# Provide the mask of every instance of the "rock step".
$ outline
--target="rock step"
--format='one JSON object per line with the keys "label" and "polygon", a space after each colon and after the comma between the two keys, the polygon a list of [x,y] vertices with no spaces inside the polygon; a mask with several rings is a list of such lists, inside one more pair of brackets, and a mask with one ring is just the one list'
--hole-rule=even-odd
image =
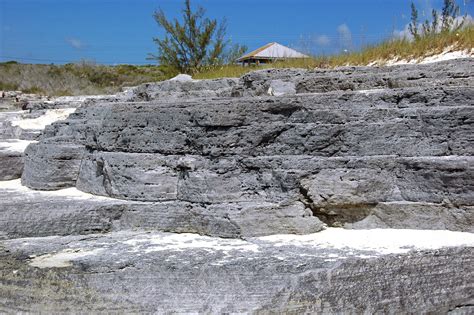
{"label": "rock step", "polygon": [[33,142],[29,141],[14,139],[6,139],[4,140],[0,140],[0,181],[6,180],[10,180],[20,178],[22,174],[24,164],[23,157],[23,153],[27,145]]}
{"label": "rock step", "polygon": [[262,95],[267,94],[272,82],[281,81],[293,84],[296,93],[308,93],[347,90],[386,89],[416,87],[439,87],[464,85],[473,86],[473,72],[474,58],[468,58],[423,65],[404,65],[389,67],[343,67],[332,69],[318,69],[314,70],[294,69],[269,69],[251,72],[241,77],[238,85],[233,88],[233,96]]}
{"label": "rock step", "polygon": [[[102,108],[89,108],[85,111],[104,111],[99,115],[101,120],[95,119],[89,127],[83,126],[84,120],[74,121],[74,116],[63,124],[56,125],[56,131],[49,131],[45,137],[49,142],[76,134],[74,141],[104,151],[143,152],[169,154],[194,154],[218,156],[229,154],[252,155],[307,154],[326,156],[349,155],[370,155],[397,154],[406,156],[427,155],[472,155],[471,137],[474,88],[451,89],[449,94],[440,93],[438,102],[429,89],[416,97],[404,90],[399,92],[413,98],[413,102],[404,105],[396,104],[398,95],[348,93],[346,99],[339,94],[293,98],[241,99],[208,101],[204,104],[197,102],[177,102],[165,105],[161,103],[128,103]],[[433,103],[427,104],[429,97]]]}
{"label": "rock step", "polygon": [[131,229],[137,229],[195,233],[236,238],[272,234],[276,232],[298,234],[313,233],[324,229],[324,224],[299,202],[291,204],[281,204],[274,202],[258,202],[223,203],[211,205],[185,202],[147,202],[129,201],[100,197],[84,193],[73,188],[49,192],[31,190],[21,185],[19,180],[0,182],[0,238],[34,237],[38,236],[86,234]]}
{"label": "rock step", "polygon": [[[172,214],[197,213],[200,220],[184,220],[185,229],[205,234],[224,236],[273,234],[288,229],[302,234],[322,227],[320,220],[331,226],[366,227],[438,226],[422,216],[439,217],[439,226],[464,231],[471,229],[473,198],[473,139],[474,90],[470,81],[470,70],[455,68],[445,78],[451,82],[440,86],[438,80],[429,86],[363,91],[337,91],[276,97],[208,97],[185,100],[168,98],[143,102],[87,103],[67,119],[46,128],[39,143],[29,146],[25,154],[25,166],[22,183],[30,188],[46,190],[74,187],[89,193],[136,202],[150,202],[157,213],[162,213],[163,205]],[[184,225],[174,222],[169,224],[164,215],[157,215],[163,223],[151,223],[158,229],[182,231]],[[364,82],[372,80],[367,69],[344,69],[341,76],[357,76]],[[412,69],[407,75],[406,81],[422,80],[429,76]],[[312,79],[328,74],[324,71],[302,75]],[[193,81],[188,88],[193,89],[197,87]],[[203,224],[203,213],[209,216]],[[394,69],[383,72],[393,74]]]}
{"label": "rock step", "polygon": [[[80,189],[94,194],[124,199],[103,198],[81,192],[74,188],[49,192],[33,191],[22,186],[18,180],[3,183],[3,197],[0,201],[1,216],[0,227],[7,238],[31,236],[82,234],[130,229],[140,229],[198,233],[226,237],[241,237],[279,233],[312,233],[323,228],[321,221],[332,226],[344,226],[350,228],[400,228],[443,229],[474,232],[473,181],[473,157],[430,157],[404,158],[389,156],[369,158],[336,158],[326,159],[307,156],[290,159],[286,157],[257,157],[240,160],[208,160],[202,157],[185,157],[116,153],[101,153],[95,155],[96,160],[84,160],[78,185]],[[97,161],[101,161],[101,172],[97,171]]]}
{"label": "rock step", "polygon": [[[179,200],[200,203],[217,203],[227,201],[233,202],[250,200],[285,201],[299,196],[301,189],[308,189],[312,199],[321,201],[321,207],[339,199],[339,203],[353,195],[358,197],[352,201],[356,203],[372,204],[381,201],[405,201],[441,203],[445,198],[457,205],[468,205],[474,203],[473,194],[474,158],[454,156],[446,157],[416,157],[406,158],[393,156],[333,158],[328,159],[305,156],[281,156],[254,158],[236,157],[213,159],[197,156],[169,156],[154,154],[140,154],[97,152],[85,157],[80,168],[77,187],[81,190],[95,194],[124,199],[148,201],[160,201]],[[311,186],[320,183],[318,187]]]}
{"label": "rock step", "polygon": [[0,309],[11,311],[60,313],[67,312],[94,312],[111,311],[149,313],[271,313],[275,312],[316,313],[377,313],[394,312],[398,313],[425,312],[443,313],[472,303],[474,240],[472,234],[441,231],[380,230],[356,231],[330,229],[316,234],[301,236],[280,235],[244,240],[219,239],[188,234],[122,232],[103,235],[29,238],[0,242],[0,295],[2,299]]}

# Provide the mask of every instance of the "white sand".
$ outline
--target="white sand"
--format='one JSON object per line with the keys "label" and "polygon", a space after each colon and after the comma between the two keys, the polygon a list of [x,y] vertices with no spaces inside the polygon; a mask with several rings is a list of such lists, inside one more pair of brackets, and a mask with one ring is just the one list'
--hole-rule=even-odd
{"label": "white sand", "polygon": [[396,58],[388,60],[380,60],[374,61],[368,64],[368,66],[390,66],[410,64],[427,64],[437,62],[450,60],[462,58],[474,58],[474,49],[461,51],[456,51],[454,46],[450,46],[452,47],[447,47],[444,51],[438,54],[417,59],[411,59],[409,60]]}
{"label": "white sand", "polygon": [[421,64],[425,64],[430,63],[443,61],[461,58],[472,58],[473,56],[472,52],[466,51],[456,51],[452,52],[444,52],[438,55],[423,58],[419,63]]}
{"label": "white sand", "polygon": [[72,266],[72,262],[73,260],[91,255],[95,255],[102,251],[102,249],[85,250],[81,249],[67,249],[61,252],[53,254],[48,254],[35,257],[28,263],[32,266],[40,268],[63,268]]}
{"label": "white sand", "polygon": [[10,140],[5,140],[5,142],[0,142],[0,151],[7,152],[16,152],[20,153],[24,152],[27,146],[32,143],[36,143],[37,141],[22,140],[16,139],[8,139]]}
{"label": "white sand", "polygon": [[[405,253],[411,250],[431,250],[445,247],[464,246],[474,247],[474,234],[472,233],[437,230],[382,229],[364,230],[350,230],[339,228],[329,228],[321,232],[307,235],[279,235],[251,238],[247,241],[236,239],[228,239],[216,238],[187,233],[179,234],[153,234],[143,235],[123,242],[133,247],[132,251],[138,252],[142,251],[146,253],[156,251],[180,251],[197,248],[212,251],[222,251],[227,252],[232,250],[258,252],[262,241],[267,245],[278,247],[287,246],[293,246],[309,248],[340,249],[351,251],[372,251],[377,255]],[[338,255],[333,254],[327,258],[334,258]],[[372,257],[364,254],[363,257]]]}
{"label": "white sand", "polygon": [[96,99],[101,99],[113,97],[115,95],[107,95],[103,94],[105,95],[89,95],[69,96],[63,96],[57,97],[52,101],[50,101],[51,103],[56,102],[67,102],[65,103],[74,102],[83,102],[87,100]]}
{"label": "white sand", "polygon": [[189,249],[202,249],[212,251],[222,251],[227,252],[232,250],[245,251],[250,251],[254,252],[258,251],[258,245],[239,239],[228,239],[204,236],[189,233],[175,234],[172,233],[168,234],[154,234],[144,235],[137,239],[133,239],[125,241],[124,244],[131,245],[134,249],[134,251],[140,251],[141,245],[145,245],[144,250],[145,253],[160,251],[166,251],[170,250],[177,251],[181,251]]}
{"label": "white sand", "polygon": [[29,193],[31,197],[38,196],[42,196],[52,198],[57,197],[59,200],[65,197],[73,199],[82,199],[109,200],[117,200],[117,199],[100,196],[98,196],[80,191],[76,188],[68,188],[59,190],[49,191],[45,191],[33,190],[21,184],[21,179],[17,179],[13,180],[5,181],[0,181],[0,193],[3,191],[1,190],[18,192],[26,195],[24,197],[29,197]]}
{"label": "white sand", "polygon": [[12,126],[17,126],[23,129],[43,130],[46,126],[52,124],[53,122],[66,119],[71,113],[75,112],[76,108],[67,108],[65,109],[55,109],[47,110],[45,114],[39,117],[32,119],[25,119],[12,121]]}
{"label": "white sand", "polygon": [[373,251],[382,254],[386,254],[405,253],[411,250],[431,250],[445,247],[464,246],[474,247],[474,233],[446,231],[447,230],[426,230],[392,229],[352,230],[337,228],[329,228],[321,232],[307,235],[277,235],[262,237],[258,239],[270,243],[274,246],[285,246],[289,245],[294,246],[361,250]]}
{"label": "white sand", "polygon": [[[173,257],[173,252],[199,249],[214,252],[218,251],[223,253],[225,257],[211,263],[215,265],[221,265],[236,258],[229,253],[233,251],[256,253],[263,248],[282,247],[274,258],[284,260],[290,255],[295,255],[295,251],[286,251],[284,246],[302,247],[301,256],[312,256],[322,258],[326,261],[335,261],[352,257],[367,259],[388,254],[402,254],[414,250],[434,250],[446,247],[457,247],[461,246],[474,247],[474,233],[428,230],[383,229],[365,230],[348,230],[340,228],[330,228],[318,233],[306,235],[276,235],[252,238],[248,240],[218,238],[186,233],[181,234],[173,233],[141,233],[137,235],[129,231],[117,232],[130,237],[121,243],[129,246],[128,251],[138,255],[161,251],[169,251],[169,257]],[[74,260],[93,255],[106,251],[109,244],[104,242],[105,248],[86,249],[80,248],[68,249],[55,253],[31,257],[30,265],[41,268],[59,268],[72,266]],[[344,250],[340,253],[334,252],[326,253],[317,249],[335,249]],[[239,258],[256,259],[251,255],[243,255]],[[314,253],[309,249],[314,248]]]}

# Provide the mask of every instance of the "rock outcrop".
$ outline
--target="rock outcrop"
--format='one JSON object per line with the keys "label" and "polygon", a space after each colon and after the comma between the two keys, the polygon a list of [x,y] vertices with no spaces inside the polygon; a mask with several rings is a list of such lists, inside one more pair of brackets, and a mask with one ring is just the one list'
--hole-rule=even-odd
{"label": "rock outcrop", "polygon": [[[223,208],[243,216],[250,216],[248,208],[259,209],[263,221],[271,222],[276,219],[275,208],[283,215],[292,212],[301,218],[301,233],[308,233],[308,221],[321,221],[331,226],[363,227],[411,227],[427,229],[438,228],[472,232],[474,197],[472,191],[474,170],[472,128],[474,90],[469,84],[471,67],[451,69],[446,75],[446,64],[433,67],[434,74],[425,67],[406,66],[388,70],[363,68],[341,71],[346,80],[361,83],[356,88],[378,88],[387,76],[412,86],[416,80],[423,87],[415,87],[365,91],[340,91],[307,94],[308,89],[318,91],[326,89],[317,84],[322,73],[316,71],[290,70],[291,76],[284,77],[285,70],[275,71],[273,77],[293,79],[297,86],[307,86],[304,94],[281,96],[200,98],[182,99],[172,97],[143,102],[96,103],[81,107],[67,120],[54,124],[45,131],[41,141],[27,148],[22,183],[34,189],[55,189],[74,187],[89,193],[121,199],[157,203],[191,203],[193,210],[208,212]],[[165,92],[176,84],[186,84],[200,91],[203,86],[221,87],[213,82],[204,84],[199,81],[171,81],[158,87]],[[226,231],[215,231],[209,235],[228,236]],[[337,71],[326,71],[329,77],[339,75]],[[247,87],[249,75],[243,78],[242,86]],[[261,235],[261,231],[253,233],[249,230],[247,236]],[[426,220],[426,216],[436,218],[436,223]],[[311,223],[316,232],[321,224]],[[271,208],[258,206],[272,203]],[[472,61],[462,61],[464,67]],[[331,89],[340,89],[336,83]]]}
{"label": "rock outcrop", "polygon": [[[240,313],[468,313],[473,310],[474,186],[474,110],[473,59],[466,59],[427,65],[409,65],[386,68],[348,67],[330,70],[279,69],[254,71],[239,79],[193,80],[187,77],[130,88],[118,95],[37,103],[31,105],[31,113],[14,113],[0,129],[0,219],[0,312],[61,312]],[[38,138],[25,131],[11,133],[18,116],[34,121],[49,111],[64,107],[75,102],[69,116],[46,127]]]}

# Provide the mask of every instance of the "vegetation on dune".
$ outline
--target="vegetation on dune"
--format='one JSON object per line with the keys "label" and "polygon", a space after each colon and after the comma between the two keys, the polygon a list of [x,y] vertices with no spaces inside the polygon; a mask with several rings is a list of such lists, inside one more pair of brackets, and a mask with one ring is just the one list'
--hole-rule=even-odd
{"label": "vegetation on dune", "polygon": [[474,27],[470,26],[461,30],[432,34],[421,37],[417,40],[410,40],[405,38],[399,39],[390,39],[378,44],[366,47],[358,52],[329,56],[322,56],[318,57],[294,60],[283,60],[270,64],[259,66],[244,67],[237,65],[229,65],[217,67],[209,67],[193,76],[197,79],[211,79],[223,77],[238,77],[251,71],[268,68],[286,68],[290,67],[311,69],[316,68],[331,68],[339,66],[354,65],[367,65],[373,62],[378,62],[382,64],[387,61],[394,60],[411,60],[439,54],[446,51],[448,48],[452,51],[470,50],[474,49]]}
{"label": "vegetation on dune", "polygon": [[361,51],[345,55],[334,56],[330,58],[330,65],[334,66],[347,64],[362,65],[366,65],[374,61],[401,60],[419,59],[425,57],[440,54],[448,49],[452,51],[472,50],[474,46],[474,27],[471,26],[455,32],[446,32],[428,35],[412,41],[405,38],[385,41],[379,44],[367,47]]}
{"label": "vegetation on dune", "polygon": [[14,62],[10,62],[0,63],[0,90],[20,90],[26,93],[44,94],[56,96],[69,95],[80,95],[109,94],[119,92],[123,87],[138,85],[142,83],[165,80],[172,77],[178,73],[169,67],[149,65],[143,66],[126,65],[108,66],[83,61],[75,64],[55,65],[29,64],[21,64]]}

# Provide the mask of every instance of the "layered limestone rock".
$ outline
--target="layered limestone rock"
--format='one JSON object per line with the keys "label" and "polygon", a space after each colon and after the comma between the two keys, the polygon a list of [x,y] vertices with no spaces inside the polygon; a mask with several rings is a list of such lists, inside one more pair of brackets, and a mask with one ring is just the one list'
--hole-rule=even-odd
{"label": "layered limestone rock", "polygon": [[[217,206],[233,211],[229,205],[248,204],[267,222],[275,221],[274,208],[270,211],[259,210],[259,204],[276,203],[278,211],[300,213],[303,231],[307,231],[307,220],[320,220],[332,226],[362,227],[383,227],[444,228],[462,231],[472,231],[474,198],[472,192],[473,179],[472,136],[472,103],[474,91],[471,87],[388,89],[371,93],[357,91],[275,97],[255,97],[207,99],[205,104],[201,99],[138,103],[95,104],[81,108],[65,121],[57,123],[46,130],[40,143],[27,147],[23,184],[35,189],[53,189],[72,187],[94,194],[127,200],[159,203],[188,202],[208,211]],[[224,236],[228,233],[215,231],[211,235]],[[436,218],[437,225],[424,216]],[[246,212],[238,211],[239,215],[246,216]]]}
{"label": "layered limestone rock", "polygon": [[24,162],[23,161],[23,153],[25,149],[29,144],[34,143],[32,141],[13,139],[7,140],[0,140],[0,181],[16,179],[21,177],[23,169]]}
{"label": "layered limestone rock", "polygon": [[20,178],[22,174],[24,162],[23,154],[28,144],[36,142],[45,126],[50,124],[55,121],[64,119],[76,109],[69,108],[67,109],[60,109],[28,111],[4,112],[0,112],[0,180],[8,180]]}
{"label": "layered limestone rock", "polygon": [[171,231],[181,233],[185,232],[220,236],[228,238],[240,238],[251,235],[267,235],[277,233],[291,233],[300,234],[311,233],[322,230],[324,226],[321,221],[311,215],[311,212],[300,203],[283,205],[276,202],[241,202],[237,203],[227,202],[211,205],[183,201],[165,202],[152,202],[132,201],[95,196],[72,188],[53,191],[34,191],[22,186],[19,180],[0,182],[0,238],[9,239],[14,238],[59,235],[72,235],[109,232],[136,229],[155,231]]}
{"label": "layered limestone rock", "polygon": [[351,90],[386,89],[414,87],[453,86],[472,86],[473,81],[472,58],[441,62],[422,65],[401,65],[389,67],[344,67],[335,69],[318,69],[314,70],[294,69],[271,69],[252,72],[241,77],[239,84],[233,90],[233,95],[263,95],[268,93],[273,81],[280,81],[293,84],[297,93],[318,93],[342,90]]}

